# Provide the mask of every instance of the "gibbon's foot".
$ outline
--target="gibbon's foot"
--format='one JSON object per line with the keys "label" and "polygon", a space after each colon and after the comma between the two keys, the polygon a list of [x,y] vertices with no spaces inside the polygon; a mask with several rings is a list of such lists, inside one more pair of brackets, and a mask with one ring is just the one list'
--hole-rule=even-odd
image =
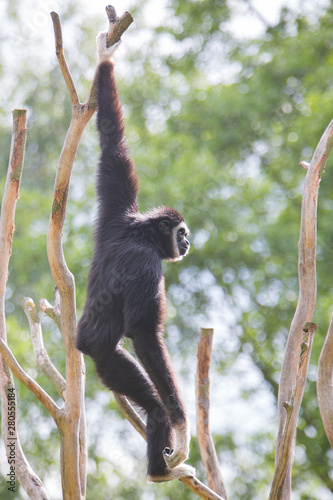
{"label": "gibbon's foot", "polygon": [[163,450],[163,454],[165,462],[170,469],[174,468],[183,462],[188,458],[189,454],[190,430],[188,423],[186,421],[173,427],[173,429],[175,432],[175,449],[170,451],[170,448],[166,448]]}
{"label": "gibbon's foot", "polygon": [[97,44],[98,62],[109,61],[112,57],[117,48],[121,45],[121,40],[109,47],[106,46],[107,38],[107,32],[100,32],[96,38]]}
{"label": "gibbon's foot", "polygon": [[181,450],[178,449],[170,453],[169,452],[169,448],[167,448],[163,450],[163,454],[165,462],[171,470],[172,469],[173,469],[183,462],[188,458],[188,453],[186,454]]}
{"label": "gibbon's foot", "polygon": [[146,479],[150,482],[164,482],[169,481],[175,479],[179,479],[183,477],[195,477],[195,468],[186,464],[176,466],[167,473],[162,475],[148,475]]}

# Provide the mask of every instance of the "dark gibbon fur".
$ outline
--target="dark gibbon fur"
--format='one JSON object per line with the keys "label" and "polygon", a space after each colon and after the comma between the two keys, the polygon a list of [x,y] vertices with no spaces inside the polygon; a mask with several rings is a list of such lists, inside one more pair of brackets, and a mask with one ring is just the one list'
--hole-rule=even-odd
{"label": "dark gibbon fur", "polygon": [[[147,413],[148,465],[148,478],[153,481],[162,481],[193,474],[193,468],[181,463],[188,457],[189,435],[188,419],[163,337],[166,309],[165,287],[161,264],[162,259],[173,261],[179,260],[187,254],[189,247],[187,226],[181,214],[173,209],[165,207],[153,209],[143,215],[139,212],[137,203],[138,177],[124,141],[124,123],[114,73],[114,64],[107,57],[101,57],[97,70],[97,97],[98,101],[97,124],[100,139],[101,155],[97,173],[98,212],[95,233],[95,248],[88,281],[86,303],[77,330],[76,347],[94,360],[97,372],[102,381],[109,389],[127,397],[142,408]],[[141,364],[122,347],[123,337],[129,337]]]}

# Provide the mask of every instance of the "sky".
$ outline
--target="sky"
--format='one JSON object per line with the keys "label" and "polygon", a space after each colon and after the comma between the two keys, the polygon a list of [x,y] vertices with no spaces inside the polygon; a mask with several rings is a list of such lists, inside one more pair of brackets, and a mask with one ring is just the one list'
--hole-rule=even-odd
{"label": "sky", "polygon": [[[235,9],[239,14],[235,16],[232,22],[232,28],[235,33],[241,36],[257,36],[263,29],[263,24],[258,17],[260,17],[268,23],[274,25],[278,20],[280,10],[285,6],[299,11],[300,5],[303,11],[308,13],[328,4],[328,0],[247,0],[228,0],[229,5]],[[34,24],[39,26],[44,25],[45,17],[53,10],[60,13],[64,4],[63,0],[33,0],[28,3],[29,7],[28,20]],[[166,14],[166,8],[169,0],[146,0],[145,17],[148,25],[154,26],[162,22]],[[105,11],[106,0],[82,0],[78,3],[82,5],[84,11],[87,15],[98,14]],[[116,9],[119,16],[126,10],[131,11],[131,6],[135,4],[135,0],[113,0],[112,4]]]}
{"label": "sky", "polygon": [[[2,45],[6,50],[2,49],[2,55],[8,62],[8,71],[13,64],[13,59],[24,57],[24,53],[33,47],[34,53],[38,47],[39,60],[43,66],[54,58],[54,48],[53,33],[50,12],[54,10],[61,16],[63,9],[67,2],[63,0],[29,0],[29,2],[19,2],[21,19],[25,19],[18,33],[18,26],[11,22],[4,13],[7,7],[7,2],[0,2],[0,31],[2,38]],[[236,36],[243,38],[260,36],[266,28],[265,23],[272,26],[278,21],[280,9],[284,6],[298,10],[301,6],[303,11],[310,15],[327,4],[330,0],[227,0],[234,12],[232,20],[229,24],[229,28]],[[144,15],[139,21],[143,18],[147,28],[162,24],[164,19],[168,16],[168,0],[148,0],[144,3],[145,7]],[[106,0],[77,0],[77,4],[82,6],[81,11],[82,15],[87,16],[104,15]],[[112,0],[119,16],[127,10],[131,12],[131,6],[135,5],[135,0]],[[66,27],[63,27],[66,46],[73,33],[68,22]],[[98,26],[97,30],[107,29],[108,25],[105,15],[105,26]],[[129,37],[125,40],[129,43]],[[12,5],[17,5],[14,1]]]}
{"label": "sky", "polygon": [[[23,21],[20,27],[9,19],[5,12],[8,2],[0,2],[0,17],[1,53],[4,69],[1,85],[7,89],[12,88],[15,75],[15,60],[19,63],[28,59],[27,55],[32,53],[38,55],[38,61],[35,70],[37,78],[43,75],[45,68],[52,68],[55,62],[54,39],[50,12],[54,10],[61,15],[67,2],[63,0],[29,0],[29,2],[9,2],[10,6],[20,5],[20,16]],[[280,8],[287,5],[297,10],[302,6],[302,11],[310,15],[326,5],[330,0],[227,0],[234,11],[234,15],[228,25],[228,29],[239,38],[251,38],[260,36],[268,25],[274,25],[278,20]],[[167,8],[168,0],[148,0],[144,2],[145,8],[144,16],[134,22],[128,33],[122,51],[134,44],[145,45],[153,35],[149,28],[162,24],[169,14]],[[105,16],[105,24],[96,27],[96,32],[109,28],[105,13],[106,0],[77,0],[82,16]],[[22,103],[18,102],[19,96],[15,94],[15,102],[11,102],[8,98],[8,92],[0,94],[0,103],[5,111],[4,116],[0,117],[0,125],[10,126],[12,108],[22,106],[24,98],[22,94]],[[79,25],[77,17],[73,23],[63,23],[63,29],[65,53],[73,47],[77,48],[74,38]],[[137,1],[133,0],[112,0],[119,16],[127,10],[130,11]],[[170,53],[169,40],[166,36],[165,41],[166,47],[159,45],[161,53]],[[214,78],[210,83],[217,83],[221,81],[226,82],[223,75],[215,82]],[[134,29],[137,21],[139,30]],[[142,26],[143,19],[147,26]]]}
{"label": "sky", "polygon": [[[280,9],[284,6],[297,9],[302,5],[303,11],[310,13],[327,4],[329,0],[318,0],[314,1],[308,0],[229,0],[229,5],[235,10],[236,14],[230,24],[230,29],[240,37],[254,37],[260,35],[264,29],[264,25],[260,18],[269,24],[273,24],[277,22]],[[22,27],[23,31],[33,38],[43,38],[47,44],[53,34],[50,30],[50,12],[54,10],[61,15],[65,3],[64,0],[31,0],[27,2],[20,2],[20,10],[25,21]],[[161,23],[167,14],[167,6],[168,0],[147,0],[144,18],[148,26],[155,26]],[[85,16],[98,15],[104,12],[106,0],[78,0],[77,4],[82,5],[82,12]],[[130,11],[136,0],[113,0],[113,4],[119,16],[126,10]],[[12,24],[6,21],[1,27],[1,19],[6,19],[2,15],[0,19],[1,33],[13,38]],[[7,4],[4,2],[0,4],[0,15],[5,9]]]}

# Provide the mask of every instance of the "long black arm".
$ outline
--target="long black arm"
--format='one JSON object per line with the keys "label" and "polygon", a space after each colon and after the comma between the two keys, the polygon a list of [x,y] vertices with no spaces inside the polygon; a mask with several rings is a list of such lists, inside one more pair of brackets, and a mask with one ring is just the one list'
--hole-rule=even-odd
{"label": "long black arm", "polygon": [[129,156],[127,148],[124,142],[124,124],[120,101],[113,69],[113,62],[109,61],[100,62],[97,72],[97,101],[98,105],[97,118],[97,127],[100,139],[101,155],[97,178],[97,195],[100,203],[99,210],[100,222],[104,223],[112,218],[129,210],[137,211],[136,202],[138,187],[138,181],[133,162]]}

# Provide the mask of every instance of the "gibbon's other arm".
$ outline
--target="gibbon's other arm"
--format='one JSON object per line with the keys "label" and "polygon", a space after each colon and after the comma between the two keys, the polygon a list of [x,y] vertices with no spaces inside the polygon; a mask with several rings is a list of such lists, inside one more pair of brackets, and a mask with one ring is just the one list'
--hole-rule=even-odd
{"label": "gibbon's other arm", "polygon": [[99,109],[97,117],[97,127],[100,139],[101,155],[97,181],[97,194],[100,204],[100,223],[108,222],[112,217],[123,213],[128,210],[137,211],[136,201],[138,190],[138,178],[123,138],[124,130],[124,125],[121,107],[114,75],[114,63],[110,58],[119,46],[120,42],[106,49],[106,33],[102,33],[97,37],[98,53],[97,83],[98,81],[97,97]]}

